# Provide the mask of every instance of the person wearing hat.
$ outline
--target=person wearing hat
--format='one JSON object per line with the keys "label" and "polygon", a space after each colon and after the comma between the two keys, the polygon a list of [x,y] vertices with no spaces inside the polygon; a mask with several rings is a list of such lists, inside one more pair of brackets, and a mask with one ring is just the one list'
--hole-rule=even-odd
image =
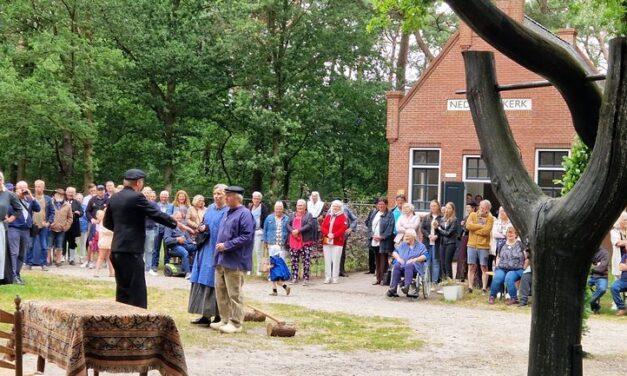
{"label": "person wearing hat", "polygon": [[111,261],[115,270],[116,290],[116,301],[143,308],[147,308],[147,293],[144,270],[145,219],[147,217],[167,227],[173,228],[177,227],[177,221],[170,216],[162,212],[148,201],[141,191],[144,185],[145,173],[138,169],[130,169],[125,172],[122,190],[110,197],[103,223],[106,228],[114,232],[111,248]]}
{"label": "person wearing hat", "polygon": [[244,189],[237,186],[229,186],[225,190],[228,209],[220,223],[217,235],[217,242],[215,250],[215,286],[218,309],[222,321],[210,324],[211,328],[228,334],[241,332],[244,319],[244,312],[242,288],[246,272],[252,270],[252,256],[255,228],[255,221],[250,210],[242,205]]}
{"label": "person wearing hat", "polygon": [[65,199],[65,191],[61,188],[57,188],[54,192],[53,203],[55,211],[54,218],[49,228],[48,249],[48,264],[54,263],[58,268],[61,264],[62,252],[64,242],[65,234],[70,228],[73,222],[73,215],[71,206]]}

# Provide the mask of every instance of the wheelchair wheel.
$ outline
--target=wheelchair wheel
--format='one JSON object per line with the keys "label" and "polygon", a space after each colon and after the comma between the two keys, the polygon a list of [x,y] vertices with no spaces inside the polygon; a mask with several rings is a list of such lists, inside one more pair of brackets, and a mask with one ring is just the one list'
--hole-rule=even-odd
{"label": "wheelchair wheel", "polygon": [[423,298],[428,299],[430,295],[431,291],[432,284],[431,281],[431,274],[430,269],[427,265],[424,270],[424,274],[421,279],[422,281],[422,286]]}
{"label": "wheelchair wheel", "polygon": [[164,267],[164,274],[166,277],[170,277],[173,276],[173,272],[172,269],[169,264]]}

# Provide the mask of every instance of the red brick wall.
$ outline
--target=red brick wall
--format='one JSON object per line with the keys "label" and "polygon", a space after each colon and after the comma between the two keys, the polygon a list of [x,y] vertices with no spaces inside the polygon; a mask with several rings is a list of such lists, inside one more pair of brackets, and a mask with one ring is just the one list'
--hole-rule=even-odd
{"label": "red brick wall", "polygon": [[[409,175],[410,147],[441,147],[441,168],[440,172],[442,181],[462,181],[463,155],[478,154],[480,149],[470,111],[446,111],[447,99],[465,99],[464,95],[456,95],[454,91],[465,88],[465,76],[460,37],[456,35],[449,42],[449,46],[442,51],[442,55],[434,63],[433,69],[425,73],[420,82],[399,101],[396,96],[390,92],[389,105],[399,103],[399,107],[391,106],[388,110],[389,171],[388,182],[388,194],[392,198],[399,189],[410,193]],[[534,175],[536,150],[543,148],[559,148],[568,149],[575,135],[568,109],[560,94],[553,87],[503,92],[502,98],[532,98],[533,107],[532,111],[505,111],[521,152],[524,164],[533,179]],[[495,52],[498,82],[502,84],[542,80],[539,76],[521,67],[498,52]],[[495,51],[486,42],[475,35],[472,38],[472,50]],[[445,173],[457,173],[457,178],[445,178]]]}

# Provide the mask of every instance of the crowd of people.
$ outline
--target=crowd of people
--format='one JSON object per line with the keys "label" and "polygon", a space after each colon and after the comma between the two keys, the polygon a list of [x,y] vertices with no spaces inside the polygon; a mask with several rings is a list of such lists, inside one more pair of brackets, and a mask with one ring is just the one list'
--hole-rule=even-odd
{"label": "crowd of people", "polygon": [[[467,282],[467,292],[471,294],[480,287],[482,295],[487,295],[489,304],[495,304],[498,298],[503,296],[506,305],[526,306],[529,302],[532,281],[531,254],[525,241],[511,222],[504,208],[500,206],[495,217],[492,213],[492,204],[480,196],[467,195],[464,218],[457,219],[455,204],[450,201],[443,206],[436,200],[430,202],[428,213],[421,217],[403,195],[396,195],[394,208],[390,210],[386,198],[378,198],[366,221],[368,230],[369,268],[367,273],[375,275],[374,285],[390,285],[386,296],[398,297],[398,284],[404,276],[402,292],[409,296],[415,296],[417,285],[411,280],[418,276],[422,276],[427,264],[434,289],[455,280]],[[626,315],[623,293],[627,290],[627,212],[623,212],[611,230],[612,256],[612,274],[616,277],[611,289],[613,301],[612,309],[617,310],[617,315]],[[609,252],[601,246],[592,261],[589,283],[593,291],[588,303],[593,313],[600,312],[600,299],[608,288]],[[457,265],[456,272],[453,276],[453,260]],[[384,279],[388,273],[389,281]]]}
{"label": "crowd of people", "polygon": [[[244,319],[241,292],[245,274],[266,275],[272,284],[271,295],[277,295],[279,287],[289,296],[293,285],[310,283],[312,257],[324,257],[324,284],[335,284],[344,276],[347,240],[357,230],[358,217],[338,199],[326,204],[317,192],[312,192],[308,200],[299,199],[292,214],[287,211],[283,201],[273,203],[272,210],[264,203],[262,193],[253,191],[250,205],[243,206],[243,189],[217,183],[212,192],[213,203],[207,207],[203,194],[191,197],[183,190],[177,191],[171,200],[167,189],[158,193],[143,184],[144,174],[137,169],[124,176],[124,185],[116,186],[111,180],[102,185],[91,184],[83,196],[74,187],[58,188],[47,195],[44,180],[34,181],[32,194],[26,182],[20,181],[14,186],[6,184],[0,172],[0,214],[6,231],[0,231],[0,280],[3,283],[25,284],[20,272],[24,263],[47,271],[49,266],[75,265],[94,270],[94,278],[105,264],[111,277],[115,277],[118,284],[145,284],[144,274],[158,275],[159,262],[169,265],[173,257],[191,284],[188,312],[200,315],[195,324],[206,324],[226,332],[238,332]],[[389,286],[387,296],[398,296],[398,285],[404,294],[411,295],[412,280],[428,270],[435,288],[454,279],[467,283],[468,293],[478,288],[490,304],[495,304],[500,295],[506,298],[505,304],[527,306],[531,292],[532,271],[529,251],[502,206],[494,216],[490,201],[468,194],[463,219],[456,216],[456,207],[451,201],[442,206],[437,200],[430,202],[429,213],[421,216],[401,193],[391,209],[385,197],[377,199],[365,222],[367,228],[368,273],[374,275],[373,284]],[[623,213],[612,230],[612,274],[617,277],[611,288],[615,308],[619,314],[626,314],[621,294],[627,286],[625,250],[627,246],[627,213]],[[600,310],[599,300],[608,288],[609,251],[601,248],[594,258],[589,284],[595,290],[589,303],[594,313]],[[142,193],[131,198],[142,203],[141,223],[120,227],[128,218],[115,221],[116,211],[110,209],[112,202],[128,200],[132,192]],[[141,267],[142,281],[122,281],[118,268]],[[119,291],[123,299],[130,299],[132,304],[146,306],[146,299],[123,298],[129,292]],[[133,248],[130,265],[119,250]],[[119,239],[132,238],[132,246]]]}

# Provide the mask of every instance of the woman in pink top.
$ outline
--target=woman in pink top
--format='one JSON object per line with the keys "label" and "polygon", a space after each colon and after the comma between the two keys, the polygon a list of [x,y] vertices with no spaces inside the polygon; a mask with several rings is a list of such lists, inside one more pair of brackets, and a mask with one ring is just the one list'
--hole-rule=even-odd
{"label": "woman in pink top", "polygon": [[397,234],[395,238],[395,245],[400,244],[403,240],[404,235],[406,230],[409,229],[417,230],[420,225],[420,217],[415,214],[413,205],[409,203],[406,203],[401,206],[402,213],[397,222],[395,228]]}
{"label": "woman in pink top", "polygon": [[303,285],[307,285],[309,281],[310,263],[311,254],[316,240],[314,235],[316,228],[314,224],[315,219],[307,211],[307,204],[305,200],[301,199],[297,201],[296,212],[291,216],[287,224],[287,229],[289,233],[288,243],[290,251],[292,275],[292,284],[297,284],[299,277],[299,262],[302,257],[303,263]]}

